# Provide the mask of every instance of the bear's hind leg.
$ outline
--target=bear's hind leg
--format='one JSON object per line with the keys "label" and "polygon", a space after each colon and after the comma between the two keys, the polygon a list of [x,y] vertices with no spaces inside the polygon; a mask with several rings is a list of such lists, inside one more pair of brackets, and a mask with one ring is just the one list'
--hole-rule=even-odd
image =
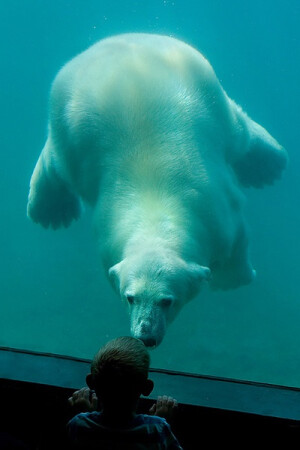
{"label": "bear's hind leg", "polygon": [[80,200],[68,187],[66,183],[56,172],[53,166],[50,163],[46,169],[45,161],[49,155],[47,153],[47,143],[39,158],[30,181],[30,189],[27,206],[27,215],[35,222],[40,224],[46,228],[51,227],[55,229],[63,226],[68,227],[73,220],[77,220],[80,216],[81,210]]}
{"label": "bear's hind leg", "polygon": [[241,184],[246,187],[264,188],[264,186],[273,184],[275,181],[281,177],[282,173],[287,166],[288,158],[286,150],[261,126],[249,118],[246,121],[249,134],[249,145],[247,150],[233,165],[234,169]]}

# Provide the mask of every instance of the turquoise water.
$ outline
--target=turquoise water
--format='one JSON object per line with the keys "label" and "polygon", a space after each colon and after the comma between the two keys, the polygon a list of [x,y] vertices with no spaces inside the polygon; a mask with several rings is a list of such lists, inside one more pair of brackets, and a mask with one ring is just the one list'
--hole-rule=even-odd
{"label": "turquoise water", "polygon": [[50,84],[59,68],[68,60],[98,40],[109,35],[131,31],[163,33],[185,40],[198,48],[210,61],[229,96],[235,100],[257,121],[267,128],[289,152],[290,164],[282,180],[269,189],[247,191],[247,219],[250,226],[252,260],[258,275],[254,284],[235,291],[220,293],[205,292],[186,306],[169,329],[163,343],[151,353],[153,367],[282,384],[300,386],[300,330],[299,261],[300,189],[298,178],[300,158],[297,154],[299,144],[300,6],[298,0],[283,1],[191,0],[98,1],[92,0],[12,0],[0,3],[1,61],[1,182],[2,201],[0,243],[1,247],[0,278],[0,346],[4,346],[90,358],[103,342],[118,335],[130,333],[127,313],[104,276],[91,231],[91,213],[88,209],[82,219],[66,230],[45,230],[29,221],[26,216],[26,204],[31,173],[46,136],[47,107]]}

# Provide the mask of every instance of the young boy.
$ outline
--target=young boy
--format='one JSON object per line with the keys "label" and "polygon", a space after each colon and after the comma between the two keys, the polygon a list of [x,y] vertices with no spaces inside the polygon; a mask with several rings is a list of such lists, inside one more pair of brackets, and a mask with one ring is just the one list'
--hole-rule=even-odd
{"label": "young boy", "polygon": [[[170,427],[164,418],[158,416],[165,408],[170,409],[174,403],[172,399],[162,399],[150,410],[153,415],[137,414],[136,412],[138,401],[141,395],[148,396],[153,388],[153,382],[147,377],[150,363],[150,356],[143,342],[132,337],[120,337],[109,342],[101,348],[92,361],[91,372],[86,379],[88,385],[91,391],[79,392],[83,400],[90,405],[89,410],[96,409],[97,400],[101,405],[101,411],[93,411],[79,414],[69,421],[67,428],[70,442],[76,448],[92,449],[97,448],[112,450],[140,450],[149,449],[154,450],[168,449],[177,450],[182,448],[173,434]],[[72,402],[76,404],[76,395]]]}

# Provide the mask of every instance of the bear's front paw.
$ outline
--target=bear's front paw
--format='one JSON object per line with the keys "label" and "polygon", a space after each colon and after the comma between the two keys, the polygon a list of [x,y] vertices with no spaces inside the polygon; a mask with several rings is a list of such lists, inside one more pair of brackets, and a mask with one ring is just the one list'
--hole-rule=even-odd
{"label": "bear's front paw", "polygon": [[73,220],[77,220],[80,216],[81,210],[80,200],[74,194],[70,192],[64,184],[60,183],[51,183],[49,179],[46,183],[44,179],[43,182],[41,182],[30,191],[27,207],[27,215],[35,222],[40,224],[46,228],[51,227],[55,229],[63,226],[68,227]]}

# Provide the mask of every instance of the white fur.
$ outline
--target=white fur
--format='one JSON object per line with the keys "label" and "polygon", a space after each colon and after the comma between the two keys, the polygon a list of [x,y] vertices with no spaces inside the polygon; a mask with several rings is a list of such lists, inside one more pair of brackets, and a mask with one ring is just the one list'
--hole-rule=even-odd
{"label": "white fur", "polygon": [[262,187],[280,177],[287,161],[285,150],[259,125],[254,122],[226,95],[208,61],[189,45],[170,37],[144,34],[128,34],[105,39],[70,61],[58,74],[52,86],[48,138],[32,176],[28,204],[28,216],[46,227],[67,226],[80,215],[80,198],[94,207],[95,227],[104,264],[122,298],[129,303],[132,333],[145,341],[147,345],[156,345],[162,340],[166,327],[185,303],[196,295],[205,280],[214,288],[229,289],[251,282],[254,274],[248,255],[248,239],[243,217],[243,197],[240,185]]}

